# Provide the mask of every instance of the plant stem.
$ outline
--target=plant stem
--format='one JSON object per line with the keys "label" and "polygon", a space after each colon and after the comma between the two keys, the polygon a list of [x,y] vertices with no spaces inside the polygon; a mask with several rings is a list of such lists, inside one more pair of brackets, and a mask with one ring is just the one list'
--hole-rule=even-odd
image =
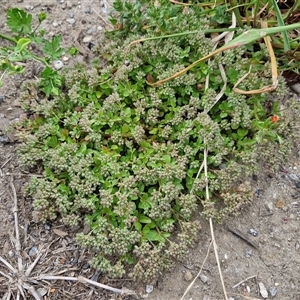
{"label": "plant stem", "polygon": [[2,38],[9,41],[14,43],[17,44],[17,40],[16,39],[1,33],[0,34],[0,38]]}

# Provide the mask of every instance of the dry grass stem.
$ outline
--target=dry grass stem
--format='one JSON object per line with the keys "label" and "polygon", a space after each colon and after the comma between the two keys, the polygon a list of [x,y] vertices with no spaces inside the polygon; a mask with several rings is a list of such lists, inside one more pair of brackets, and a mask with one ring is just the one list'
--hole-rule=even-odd
{"label": "dry grass stem", "polygon": [[191,288],[194,284],[197,279],[200,275],[207,259],[209,255],[210,249],[212,245],[212,243],[211,241],[207,250],[207,253],[204,260],[198,273],[194,279],[188,287],[184,293],[181,299],[179,300],[183,300],[186,295]]}

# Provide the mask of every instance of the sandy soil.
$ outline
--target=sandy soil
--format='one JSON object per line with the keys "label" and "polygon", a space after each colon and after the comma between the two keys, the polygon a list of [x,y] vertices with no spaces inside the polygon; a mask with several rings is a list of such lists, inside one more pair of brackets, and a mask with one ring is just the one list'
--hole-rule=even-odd
{"label": "sandy soil", "polygon": [[[63,280],[35,282],[36,289],[45,287],[46,294],[40,299],[131,299],[146,298],[150,300],[163,300],[180,299],[191,282],[202,267],[202,271],[184,299],[195,300],[212,300],[225,299],[216,262],[215,254],[211,244],[211,234],[208,222],[199,216],[202,227],[195,247],[189,251],[187,258],[182,263],[178,263],[173,271],[160,276],[151,293],[147,294],[145,285],[125,280],[113,280],[97,272],[87,264],[94,252],[80,249],[73,238],[80,228],[66,228],[59,222],[51,224],[36,223],[30,201],[23,196],[22,188],[31,175],[23,172],[18,166],[16,151],[17,142],[11,132],[5,137],[5,127],[23,113],[17,100],[20,89],[20,85],[24,80],[35,76],[34,65],[28,65],[25,75],[5,79],[5,84],[0,90],[0,96],[5,97],[0,106],[0,255],[13,265],[17,267],[17,254],[14,243],[14,218],[13,185],[17,191],[21,249],[20,254],[26,269],[42,249],[47,249],[32,272],[35,277],[41,274],[59,274],[65,276],[83,276],[117,288],[125,287],[136,291],[140,297],[122,296],[85,284]],[[219,258],[226,288],[229,299],[263,299],[259,285],[264,285],[268,293],[267,299],[293,300],[300,299],[300,235],[299,231],[300,209],[300,189],[295,186],[300,179],[300,147],[294,149],[290,159],[276,172],[267,171],[262,164],[259,174],[251,179],[253,187],[253,203],[244,208],[239,216],[228,218],[224,224],[214,226]],[[26,8],[32,15],[44,10],[49,16],[44,25],[50,34],[63,34],[63,45],[69,47],[79,43],[83,49],[90,56],[87,40],[97,43],[101,38],[103,31],[109,27],[107,20],[109,7],[101,6],[105,1],[59,1],[53,0],[43,1],[1,0],[2,8],[15,7]],[[0,262],[0,298],[6,294],[8,279],[2,275],[9,270]],[[5,24],[5,9],[0,9],[1,33],[8,29]],[[281,101],[297,96],[287,90],[287,95]],[[69,57],[65,65],[74,63],[75,59]],[[75,19],[75,24],[68,23],[67,19]],[[34,299],[29,293],[25,299]],[[85,60],[82,55],[75,60]]]}

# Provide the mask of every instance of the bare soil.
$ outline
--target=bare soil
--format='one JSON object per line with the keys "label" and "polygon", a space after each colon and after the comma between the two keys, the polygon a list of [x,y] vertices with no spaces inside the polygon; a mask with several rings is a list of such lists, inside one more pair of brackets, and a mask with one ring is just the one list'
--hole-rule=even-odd
{"label": "bare soil", "polygon": [[[15,230],[13,184],[17,193],[21,250],[20,254],[25,269],[33,262],[39,253],[43,253],[31,275],[36,278],[41,274],[48,274],[75,277],[81,276],[120,289],[124,287],[135,291],[139,296],[121,296],[115,293],[101,289],[89,284],[68,280],[37,280],[32,283],[36,290],[43,288],[45,293],[40,299],[137,299],[162,300],[181,299],[188,286],[202,268],[201,274],[184,298],[191,300],[212,300],[225,299],[216,262],[215,252],[211,246],[212,238],[208,221],[199,216],[202,226],[195,247],[190,250],[186,259],[176,265],[175,269],[166,274],[161,274],[151,293],[146,294],[146,285],[126,280],[113,280],[99,273],[88,265],[88,261],[93,255],[92,251],[82,249],[75,243],[75,235],[83,228],[68,228],[58,221],[52,224],[43,224],[36,222],[30,199],[26,199],[22,190],[32,174],[26,173],[19,168],[16,149],[18,143],[12,132],[8,133],[4,130],[14,120],[22,116],[22,111],[17,101],[22,81],[35,78],[37,65],[28,63],[25,75],[6,78],[0,93],[4,98],[0,105],[0,256],[16,268],[18,255],[15,246]],[[214,226],[215,239],[218,246],[218,255],[228,297],[232,299],[263,299],[258,284],[263,283],[268,293],[267,299],[294,300],[300,299],[300,235],[299,231],[300,209],[300,189],[296,187],[300,173],[300,146],[295,149],[287,162],[277,172],[272,172],[261,165],[261,172],[251,179],[253,187],[253,202],[242,210],[240,215],[228,218],[224,224]],[[109,9],[105,1],[92,0],[88,1],[58,1],[54,0],[42,1],[2,0],[0,14],[1,33],[8,31],[5,22],[5,9],[14,7],[25,8],[34,15],[43,10],[49,15],[44,26],[50,34],[62,34],[64,47],[81,46],[81,55],[75,59],[70,57],[64,63],[69,65],[79,61],[87,61],[93,56],[83,38],[91,37],[91,42],[98,43],[101,39],[104,30],[110,28],[107,21]],[[2,274],[12,275],[6,266],[0,262],[0,299],[6,299],[10,280]],[[281,101],[297,96],[288,91]],[[34,299],[26,290],[25,299]],[[75,24],[69,24],[66,19],[75,19]]]}

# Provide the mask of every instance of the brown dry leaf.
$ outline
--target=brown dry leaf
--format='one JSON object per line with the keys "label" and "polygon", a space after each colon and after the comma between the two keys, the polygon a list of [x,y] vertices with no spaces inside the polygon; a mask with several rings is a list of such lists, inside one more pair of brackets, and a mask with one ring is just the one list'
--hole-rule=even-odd
{"label": "brown dry leaf", "polygon": [[61,237],[64,237],[68,235],[68,233],[58,229],[56,229],[54,227],[53,231],[55,234]]}
{"label": "brown dry leaf", "polygon": [[276,207],[279,208],[283,208],[285,205],[284,201],[281,199],[279,199],[276,204]]}

